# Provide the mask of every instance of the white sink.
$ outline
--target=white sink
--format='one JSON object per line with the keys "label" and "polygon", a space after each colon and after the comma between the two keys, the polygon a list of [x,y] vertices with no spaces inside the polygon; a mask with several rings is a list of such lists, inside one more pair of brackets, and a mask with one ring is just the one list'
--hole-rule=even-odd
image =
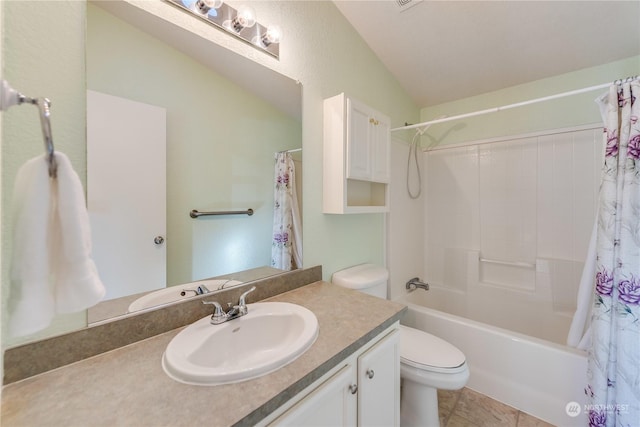
{"label": "white sink", "polygon": [[[171,286],[166,288],[151,292],[142,296],[131,303],[128,308],[128,312],[133,312],[152,307],[177,301],[188,299],[197,296],[193,291],[200,286],[205,286],[210,292],[224,288],[230,288],[243,283],[237,280],[217,279],[210,279],[182,285]],[[185,290],[185,295],[180,294]]]}
{"label": "white sink", "polygon": [[210,316],[199,320],[189,326],[176,335],[169,344],[163,356],[162,365],[168,376],[180,382],[199,385],[215,385],[238,382],[255,378],[272,372],[290,363],[311,347],[318,335],[318,324],[316,316],[309,310],[299,305],[283,302],[265,302],[261,303],[248,304],[248,314],[218,325],[210,325]]}

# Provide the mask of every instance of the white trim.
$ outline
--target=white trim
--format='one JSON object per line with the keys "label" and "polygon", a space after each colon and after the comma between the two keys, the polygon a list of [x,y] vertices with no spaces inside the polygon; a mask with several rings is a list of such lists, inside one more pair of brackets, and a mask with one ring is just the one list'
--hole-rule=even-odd
{"label": "white trim", "polygon": [[442,145],[427,149],[423,149],[422,152],[427,152],[466,147],[469,146],[473,146],[499,142],[533,138],[543,136],[574,132],[588,130],[593,130],[603,128],[602,124],[596,123],[592,124],[547,130],[538,131],[519,135],[508,135],[480,140],[468,141],[459,143]]}

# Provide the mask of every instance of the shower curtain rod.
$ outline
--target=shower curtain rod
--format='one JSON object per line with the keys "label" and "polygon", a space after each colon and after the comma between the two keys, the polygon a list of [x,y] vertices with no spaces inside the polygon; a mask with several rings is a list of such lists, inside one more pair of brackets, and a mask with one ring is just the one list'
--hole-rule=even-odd
{"label": "shower curtain rod", "polygon": [[[580,94],[602,89],[609,87],[612,83],[610,82],[581,89],[574,90],[553,95],[506,105],[453,116],[436,119],[420,123],[391,129],[391,131],[407,130],[427,127],[434,124],[442,123],[470,117],[472,117],[492,113],[533,104]],[[640,76],[635,76],[624,79],[615,80],[614,84],[636,80]],[[424,132],[424,130],[417,129],[420,133]]]}
{"label": "shower curtain rod", "polygon": [[296,149],[292,149],[280,151],[277,153],[290,153],[302,151],[302,148],[298,148]]}

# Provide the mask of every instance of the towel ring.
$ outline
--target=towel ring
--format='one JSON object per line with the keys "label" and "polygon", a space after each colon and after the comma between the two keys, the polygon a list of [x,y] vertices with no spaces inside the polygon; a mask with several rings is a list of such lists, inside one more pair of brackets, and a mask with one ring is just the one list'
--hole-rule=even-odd
{"label": "towel ring", "polygon": [[51,130],[50,113],[50,107],[51,103],[48,98],[39,98],[35,100],[40,112],[41,125],[49,169],[49,176],[56,179],[57,173],[57,163],[55,157],[55,153]]}

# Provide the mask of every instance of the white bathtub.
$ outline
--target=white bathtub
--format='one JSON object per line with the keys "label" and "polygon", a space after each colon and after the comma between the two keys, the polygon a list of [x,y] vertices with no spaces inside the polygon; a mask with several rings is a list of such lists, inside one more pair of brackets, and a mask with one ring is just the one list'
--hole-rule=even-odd
{"label": "white bathtub", "polygon": [[[396,300],[409,306],[402,324],[420,329],[445,339],[465,353],[470,370],[468,387],[548,422],[558,426],[584,426],[587,422],[583,409],[585,402],[586,368],[587,362],[585,352],[544,340],[429,308],[429,291],[417,290]],[[577,415],[572,417],[567,414],[567,405],[580,408]]]}

